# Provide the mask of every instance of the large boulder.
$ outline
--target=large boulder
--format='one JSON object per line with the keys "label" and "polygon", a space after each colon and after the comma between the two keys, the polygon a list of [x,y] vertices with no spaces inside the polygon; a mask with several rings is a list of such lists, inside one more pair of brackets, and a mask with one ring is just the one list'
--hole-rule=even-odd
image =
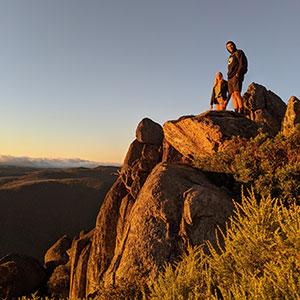
{"label": "large boulder", "polygon": [[234,136],[238,136],[248,138],[255,136],[257,134],[258,126],[256,123],[234,112],[228,111],[209,111],[196,116],[186,116],[174,121],[169,121],[164,124],[163,128],[166,141],[176,149],[179,153],[193,161],[213,154],[225,148],[228,143]]}
{"label": "large boulder", "polygon": [[136,137],[139,142],[149,144],[155,144],[160,145],[162,142],[163,138],[163,134],[162,127],[157,123],[148,118],[144,118],[138,125],[136,131]]}
{"label": "large boulder", "polygon": [[31,257],[23,255],[15,254],[10,254],[0,259],[0,298],[9,299],[16,298],[21,296],[30,294],[34,292],[40,288],[44,283],[46,279],[46,274],[45,270],[37,260]]}
{"label": "large boulder", "polygon": [[243,96],[243,100],[245,109],[245,114],[247,117],[261,125],[265,131],[274,136],[279,132],[281,128],[281,124],[285,114],[286,109],[286,105],[281,98],[271,91],[268,90],[263,86],[253,82],[249,86],[247,90]]}
{"label": "large boulder", "polygon": [[44,258],[44,263],[47,269],[54,270],[57,266],[66,264],[68,262],[69,258],[67,251],[71,246],[72,240],[66,235],[62,237],[51,246],[47,251]]}
{"label": "large boulder", "polygon": [[289,99],[288,103],[287,108],[282,125],[282,133],[286,136],[287,136],[293,133],[297,124],[300,124],[300,100],[294,96],[293,96]]}
{"label": "large boulder", "polygon": [[126,189],[131,193],[135,199],[139,190],[145,181],[148,175],[157,163],[161,161],[162,153],[162,144],[152,144],[142,143],[136,139],[130,145],[128,150],[122,167],[120,172],[120,176]]}
{"label": "large boulder", "polygon": [[108,269],[103,278],[105,285],[119,284],[123,282],[134,283],[137,279],[141,280],[155,277],[167,262],[171,262],[179,256],[187,245],[196,245],[203,244],[206,240],[215,241],[215,231],[218,226],[223,227],[226,220],[232,212],[233,208],[231,198],[224,190],[212,184],[202,172],[187,166],[162,163],[157,165],[147,179],[136,200],[131,210],[131,216],[121,237],[122,242],[115,251],[114,256]]}

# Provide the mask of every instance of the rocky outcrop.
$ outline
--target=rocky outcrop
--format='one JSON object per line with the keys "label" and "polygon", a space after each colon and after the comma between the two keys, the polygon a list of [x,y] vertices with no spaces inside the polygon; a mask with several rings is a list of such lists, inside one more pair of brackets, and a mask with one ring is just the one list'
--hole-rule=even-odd
{"label": "rocky outcrop", "polygon": [[238,136],[248,138],[255,136],[259,126],[254,122],[234,112],[228,111],[210,111],[196,116],[186,116],[174,121],[169,121],[165,123],[163,127],[166,141],[174,147],[179,153],[193,161],[213,154],[224,149],[233,136]]}
{"label": "rocky outcrop", "polygon": [[0,298],[9,299],[15,298],[32,293],[41,287],[44,282],[46,278],[46,273],[44,269],[36,259],[27,256],[15,254],[10,254],[0,259]]}
{"label": "rocky outcrop", "polygon": [[[100,287],[118,286],[128,282],[129,286],[156,276],[166,263],[177,259],[188,245],[199,245],[208,240],[213,244],[215,243],[215,231],[218,226],[222,228],[233,209],[229,189],[234,189],[235,181],[230,174],[203,172],[192,167],[194,161],[214,154],[224,149],[231,143],[234,135],[247,139],[255,136],[260,126],[255,122],[237,113],[228,111],[210,111],[197,116],[188,116],[165,123],[163,128],[146,118],[140,122],[136,131],[136,138],[130,145],[117,179],[105,198],[98,214],[94,231],[73,241],[70,252],[70,299],[98,296]],[[155,138],[151,138],[152,131]]]}
{"label": "rocky outcrop", "polygon": [[139,124],[136,133],[136,138],[130,145],[118,178],[106,196],[102,205],[96,221],[96,226],[88,247],[81,251],[84,261],[83,265],[87,267],[86,274],[86,278],[83,274],[82,267],[79,272],[82,276],[76,275],[78,271],[74,269],[74,263],[71,261],[71,279],[76,276],[76,284],[71,284],[70,291],[70,297],[74,299],[77,297],[83,297],[83,295],[91,295],[98,289],[103,276],[109,267],[116,251],[119,247],[121,243],[123,233],[130,216],[131,210],[145,181],[152,170],[161,160],[162,154],[162,146],[163,134],[162,127],[149,119],[143,119]]}
{"label": "rocky outcrop", "polygon": [[[100,286],[118,285],[125,282],[132,284],[156,276],[166,263],[176,259],[188,245],[198,245],[209,239],[214,244],[216,226],[224,226],[225,221],[232,212],[231,198],[225,188],[220,188],[213,184],[204,173],[189,166],[194,158],[212,154],[221,149],[236,135],[248,138],[257,134],[258,124],[234,112],[215,112],[211,111],[198,116],[183,117],[176,121],[167,122],[164,126],[164,141],[161,137],[162,129],[148,120],[139,123],[135,140],[130,145],[118,178],[106,196],[99,212],[93,234],[87,239],[86,237],[73,243],[70,253],[71,261],[71,281],[69,298],[73,299],[98,295]],[[218,183],[228,181],[226,175],[219,174],[210,178],[218,178]],[[152,140],[146,135],[156,131],[155,135],[160,137]],[[147,134],[140,132],[151,128]]]}
{"label": "rocky outcrop", "polygon": [[286,105],[281,99],[281,98],[271,91],[267,90],[264,86],[254,83],[251,83],[243,96],[245,110],[245,114],[247,117],[261,125],[267,132],[274,136],[279,132],[281,128],[281,124],[285,114],[286,109]]}
{"label": "rocky outcrop", "polygon": [[145,181],[148,175],[155,165],[161,160],[162,150],[162,145],[149,144],[141,143],[136,139],[131,144],[125,158],[123,166],[120,172],[120,177],[127,191],[130,192],[135,199],[139,190]]}
{"label": "rocky outcrop", "polygon": [[287,108],[282,125],[282,133],[286,136],[292,134],[295,129],[295,125],[300,124],[300,100],[294,96],[293,96],[289,99],[288,103]]}
{"label": "rocky outcrop", "polygon": [[74,239],[70,251],[70,267],[71,265],[70,273],[70,286],[69,297],[72,299],[80,299],[85,297],[86,293],[86,278],[87,274],[88,262],[94,230],[87,233],[81,233],[79,237]]}
{"label": "rocky outcrop", "polygon": [[66,264],[69,260],[69,256],[67,252],[67,251],[71,246],[72,240],[66,235],[62,237],[52,246],[47,251],[44,258],[44,263],[47,269],[54,270],[57,266]]}
{"label": "rocky outcrop", "polygon": [[163,138],[163,132],[161,126],[157,123],[153,122],[152,120],[148,118],[144,118],[138,125],[136,131],[136,137],[137,139],[140,143],[151,144],[161,145]]}
{"label": "rocky outcrop", "polygon": [[[88,275],[86,282],[86,288],[89,294],[91,294],[98,289],[101,278],[108,267],[112,258],[113,258],[116,241],[118,220],[119,216],[119,210],[123,199],[128,193],[121,177],[120,176],[106,196],[97,218],[94,236],[91,242],[91,248],[87,271]],[[80,292],[73,292],[74,287],[72,286],[70,290],[71,294],[75,293],[76,294]]]}
{"label": "rocky outcrop", "polygon": [[202,172],[187,166],[162,163],[156,166],[142,188],[136,201],[132,208],[130,221],[126,225],[120,244],[104,277],[104,284],[109,285],[124,282],[134,282],[136,278],[145,279],[156,276],[166,263],[175,259],[188,244],[195,245],[203,244],[205,240],[215,241],[215,227],[224,225],[225,221],[232,212],[232,206],[231,199],[225,191],[211,184]]}
{"label": "rocky outcrop", "polygon": [[163,152],[162,161],[165,162],[181,164],[191,164],[191,160],[184,156],[178,151],[165,139],[164,138],[163,145]]}

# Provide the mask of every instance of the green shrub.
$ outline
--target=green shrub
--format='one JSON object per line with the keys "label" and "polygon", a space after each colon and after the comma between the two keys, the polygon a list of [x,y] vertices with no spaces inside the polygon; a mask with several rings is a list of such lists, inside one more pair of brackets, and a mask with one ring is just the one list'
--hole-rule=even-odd
{"label": "green shrub", "polygon": [[148,299],[263,299],[300,299],[300,207],[292,203],[289,208],[285,207],[281,201],[268,197],[257,201],[253,193],[248,197],[243,196],[241,204],[235,203],[235,213],[228,223],[226,234],[221,235],[224,243],[216,249],[208,242],[209,254],[205,254],[201,247],[190,250],[175,267],[167,266],[165,272],[159,275],[156,281],[149,283],[150,294]]}
{"label": "green shrub", "polygon": [[242,184],[247,188],[253,187],[258,194],[265,196],[279,197],[284,201],[289,203],[296,201],[300,202],[300,127],[297,127],[292,136],[286,137],[279,133],[274,139],[261,132],[254,139],[246,140],[238,137],[234,137],[223,150],[214,155],[195,162],[195,167],[208,171],[214,171],[228,173],[232,174],[237,182]]}

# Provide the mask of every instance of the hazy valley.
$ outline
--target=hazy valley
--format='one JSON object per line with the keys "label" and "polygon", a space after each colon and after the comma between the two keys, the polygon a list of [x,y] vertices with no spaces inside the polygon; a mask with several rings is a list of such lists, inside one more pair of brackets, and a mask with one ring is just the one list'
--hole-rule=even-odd
{"label": "hazy valley", "polygon": [[92,169],[84,168],[60,169],[43,169],[8,166],[0,166],[0,201],[1,205],[0,216],[0,256],[13,252],[34,256],[42,261],[44,252],[60,237],[66,233],[71,239],[82,230],[88,230],[93,227],[97,213],[104,197],[117,175],[118,167],[101,166]]}

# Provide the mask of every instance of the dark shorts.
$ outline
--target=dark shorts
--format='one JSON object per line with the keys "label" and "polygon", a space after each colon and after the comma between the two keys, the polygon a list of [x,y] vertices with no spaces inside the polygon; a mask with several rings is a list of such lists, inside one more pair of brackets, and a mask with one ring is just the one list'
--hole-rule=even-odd
{"label": "dark shorts", "polygon": [[244,78],[240,78],[235,76],[232,78],[228,79],[228,90],[229,94],[231,94],[236,91],[237,91],[241,92],[242,90],[242,85]]}

